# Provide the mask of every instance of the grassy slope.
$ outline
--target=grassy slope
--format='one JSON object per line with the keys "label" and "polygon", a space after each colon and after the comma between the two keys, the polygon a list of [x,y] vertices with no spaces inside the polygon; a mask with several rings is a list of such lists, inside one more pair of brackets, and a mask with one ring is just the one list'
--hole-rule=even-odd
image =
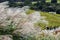
{"label": "grassy slope", "polygon": [[60,14],[51,14],[47,12],[40,12],[41,16],[45,16],[46,18],[44,19],[48,21],[48,24],[43,23],[39,22],[37,22],[37,25],[41,27],[41,29],[46,29],[46,26],[50,28],[52,28],[56,27],[56,28],[60,26]]}
{"label": "grassy slope", "polygon": [[45,20],[47,20],[49,22],[48,26],[51,27],[59,27],[60,25],[60,14],[52,14],[45,12],[41,12],[41,16],[45,16],[46,17]]}
{"label": "grassy slope", "polygon": [[25,12],[27,13],[25,14],[30,14],[36,11],[33,10],[29,10]]}
{"label": "grassy slope", "polygon": [[[46,12],[40,12],[41,16],[45,16],[46,18],[44,19],[48,21],[48,25],[45,24],[40,22],[37,22],[37,25],[41,27],[43,29],[47,28],[46,27],[46,26],[51,27],[59,27],[60,25],[60,14],[53,14]],[[33,10],[29,10],[25,13],[30,14],[35,11]]]}

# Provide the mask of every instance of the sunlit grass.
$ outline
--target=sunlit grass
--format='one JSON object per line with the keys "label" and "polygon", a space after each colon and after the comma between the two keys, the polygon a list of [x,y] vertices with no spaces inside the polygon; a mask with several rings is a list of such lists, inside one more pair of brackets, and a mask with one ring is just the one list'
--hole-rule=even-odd
{"label": "sunlit grass", "polygon": [[[40,22],[38,22],[34,25],[37,25],[41,27],[42,29],[46,29],[46,25],[48,27],[59,27],[60,25],[60,14],[54,14],[46,12],[40,12],[41,16],[45,16],[46,17],[45,20],[48,21],[48,25],[44,23]],[[25,13],[30,14],[34,12],[36,11],[33,10],[29,10]]]}
{"label": "sunlit grass", "polygon": [[59,27],[60,25],[60,15],[56,14],[52,14],[45,12],[41,12],[41,16],[45,16],[46,17],[45,20],[47,20],[49,22],[48,27]]}
{"label": "sunlit grass", "polygon": [[51,0],[46,0],[46,2],[51,2]]}
{"label": "sunlit grass", "polygon": [[26,14],[30,14],[34,12],[34,10],[30,10],[26,11]]}
{"label": "sunlit grass", "polygon": [[32,2],[32,4],[36,4],[38,2]]}
{"label": "sunlit grass", "polygon": [[57,0],[57,3],[60,3],[60,0]]}

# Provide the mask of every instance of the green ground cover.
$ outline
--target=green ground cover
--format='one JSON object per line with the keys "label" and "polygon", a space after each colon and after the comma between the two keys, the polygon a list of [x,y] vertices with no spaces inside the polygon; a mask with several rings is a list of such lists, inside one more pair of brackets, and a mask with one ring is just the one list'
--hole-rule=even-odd
{"label": "green ground cover", "polygon": [[[46,12],[40,12],[41,16],[47,17],[45,19],[47,22],[48,20],[48,25],[45,24],[41,22],[37,22],[37,25],[41,27],[43,30],[44,28],[45,30],[46,26],[54,28],[55,27],[59,27],[60,25],[60,14],[54,14]],[[29,10],[25,13],[30,14],[34,12],[34,10],[32,11],[33,10]]]}

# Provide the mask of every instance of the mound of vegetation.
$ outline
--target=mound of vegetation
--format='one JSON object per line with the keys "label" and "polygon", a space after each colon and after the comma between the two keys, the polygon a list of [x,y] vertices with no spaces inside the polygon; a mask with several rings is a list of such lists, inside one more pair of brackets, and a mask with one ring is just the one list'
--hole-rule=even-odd
{"label": "mound of vegetation", "polygon": [[46,26],[52,29],[55,28],[60,27],[60,15],[51,13],[45,12],[41,12],[41,16],[47,17],[44,19],[48,21],[48,25],[46,25],[43,23],[44,24],[39,23],[39,27],[41,24],[42,28],[46,28]]}
{"label": "mound of vegetation", "polygon": [[[60,27],[60,14],[56,14],[47,12],[44,12],[40,11],[41,16],[46,17],[44,19],[48,21],[48,25],[45,24],[40,22],[36,23],[43,29],[46,29],[48,27],[48,28],[52,29]],[[36,11],[31,10],[28,10],[28,11],[25,13],[30,14]],[[47,26],[47,27],[46,27],[46,26]]]}

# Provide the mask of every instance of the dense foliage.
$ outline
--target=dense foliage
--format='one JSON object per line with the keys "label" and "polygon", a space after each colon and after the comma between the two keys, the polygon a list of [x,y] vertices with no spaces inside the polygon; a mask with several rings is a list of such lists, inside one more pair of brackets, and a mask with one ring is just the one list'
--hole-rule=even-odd
{"label": "dense foliage", "polygon": [[60,12],[60,4],[56,2],[58,1],[54,0],[50,1],[52,2],[44,2],[47,0],[38,1],[40,0],[38,0],[34,2],[29,1],[31,0],[26,0],[23,2],[12,2],[8,5],[15,7],[21,7],[26,6],[30,6],[30,9],[37,10],[39,10],[47,12],[57,12],[55,13],[60,14],[59,10]]}

